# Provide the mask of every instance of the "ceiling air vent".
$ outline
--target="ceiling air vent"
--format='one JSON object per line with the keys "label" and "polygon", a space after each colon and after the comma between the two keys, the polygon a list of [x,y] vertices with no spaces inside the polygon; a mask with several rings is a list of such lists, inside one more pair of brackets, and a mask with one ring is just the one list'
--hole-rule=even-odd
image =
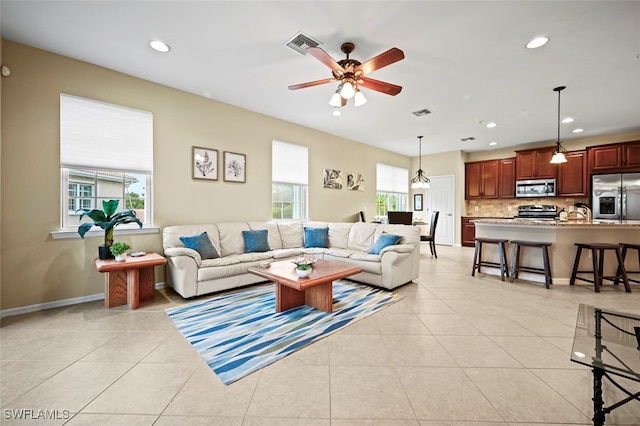
{"label": "ceiling air vent", "polygon": [[321,43],[312,37],[301,32],[299,32],[291,38],[285,45],[287,47],[301,54],[305,55],[308,48],[315,47],[321,44]]}
{"label": "ceiling air vent", "polygon": [[463,142],[476,140],[476,138],[474,137],[467,137],[459,139]]}
{"label": "ceiling air vent", "polygon": [[425,108],[425,109],[420,110],[416,111],[413,112],[414,115],[420,117],[420,116],[424,116],[432,113],[431,112],[431,111]]}

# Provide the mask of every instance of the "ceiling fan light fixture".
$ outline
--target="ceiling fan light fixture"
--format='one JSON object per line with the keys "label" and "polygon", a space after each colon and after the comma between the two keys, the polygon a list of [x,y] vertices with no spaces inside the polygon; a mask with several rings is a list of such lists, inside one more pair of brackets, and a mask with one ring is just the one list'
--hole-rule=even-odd
{"label": "ceiling fan light fixture", "polygon": [[342,101],[340,93],[342,87],[341,83],[336,91],[332,96],[329,102],[329,106],[330,105],[337,108],[342,107]]}
{"label": "ceiling fan light fixture", "polygon": [[553,156],[550,162],[552,164],[559,164],[567,162],[566,155],[565,157],[566,149],[562,145],[560,139],[560,126],[561,122],[560,113],[560,92],[566,88],[566,86],[560,86],[552,89],[558,93],[558,111],[557,130],[558,132],[556,146]]}
{"label": "ceiling fan light fixture", "polygon": [[355,94],[355,89],[353,85],[350,81],[347,81],[342,84],[342,88],[340,91],[340,96],[344,98],[345,99],[351,99]]}
{"label": "ceiling fan light fixture", "polygon": [[360,90],[357,87],[356,90],[354,97],[354,106],[357,107],[363,105],[367,102],[367,100]]}

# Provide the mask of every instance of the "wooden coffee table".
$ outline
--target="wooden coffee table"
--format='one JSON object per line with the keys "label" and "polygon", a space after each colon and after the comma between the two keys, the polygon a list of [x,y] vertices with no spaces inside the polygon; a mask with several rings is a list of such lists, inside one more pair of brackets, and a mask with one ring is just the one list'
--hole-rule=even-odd
{"label": "wooden coffee table", "polygon": [[325,312],[332,312],[333,306],[332,285],[334,280],[341,279],[362,272],[362,268],[345,263],[325,260],[318,260],[314,265],[311,274],[305,278],[299,278],[295,270],[295,264],[290,260],[271,262],[269,268],[257,267],[248,268],[249,272],[273,281],[276,285],[276,312],[282,312],[305,304]]}

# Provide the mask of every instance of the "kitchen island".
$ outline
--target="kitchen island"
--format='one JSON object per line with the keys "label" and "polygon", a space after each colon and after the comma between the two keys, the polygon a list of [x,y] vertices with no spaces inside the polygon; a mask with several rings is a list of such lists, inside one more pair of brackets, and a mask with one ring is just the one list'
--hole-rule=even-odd
{"label": "kitchen island", "polygon": [[[572,220],[565,222],[544,220],[502,219],[475,219],[476,237],[485,238],[493,238],[539,242],[548,242],[552,244],[549,249],[552,276],[554,284],[569,284],[575,256],[577,250],[573,243],[619,243],[623,242],[636,243],[640,241],[640,221],[594,221]],[[521,265],[537,267],[542,267],[542,256],[539,250],[533,249],[526,249],[521,252]],[[605,261],[605,275],[614,275],[617,263],[613,254],[608,252]],[[486,247],[483,251],[483,259],[498,261],[498,252],[492,247]],[[628,253],[626,264],[627,269],[638,269],[636,253]],[[544,276],[534,274],[520,273],[519,278],[533,281],[544,282]],[[591,261],[583,254],[579,270],[591,269]],[[508,262],[510,269],[512,265],[512,248],[508,246]],[[499,269],[483,268],[487,273],[499,275]],[[577,280],[575,285],[592,285]],[[610,281],[605,281],[604,285],[611,285]],[[632,290],[639,286],[632,286]]]}

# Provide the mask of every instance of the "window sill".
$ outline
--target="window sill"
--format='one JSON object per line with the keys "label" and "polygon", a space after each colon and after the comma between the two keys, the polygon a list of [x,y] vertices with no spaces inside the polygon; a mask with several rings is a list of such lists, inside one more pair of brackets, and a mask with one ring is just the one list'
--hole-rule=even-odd
{"label": "window sill", "polygon": [[[143,234],[160,233],[160,227],[148,226],[150,227],[136,228],[128,228],[120,227],[115,229],[114,235],[128,235]],[[76,229],[71,230],[65,230],[51,231],[50,234],[53,240],[66,239],[81,238]],[[92,229],[85,234],[85,238],[90,237],[99,237],[104,238],[104,230],[100,229]]]}

